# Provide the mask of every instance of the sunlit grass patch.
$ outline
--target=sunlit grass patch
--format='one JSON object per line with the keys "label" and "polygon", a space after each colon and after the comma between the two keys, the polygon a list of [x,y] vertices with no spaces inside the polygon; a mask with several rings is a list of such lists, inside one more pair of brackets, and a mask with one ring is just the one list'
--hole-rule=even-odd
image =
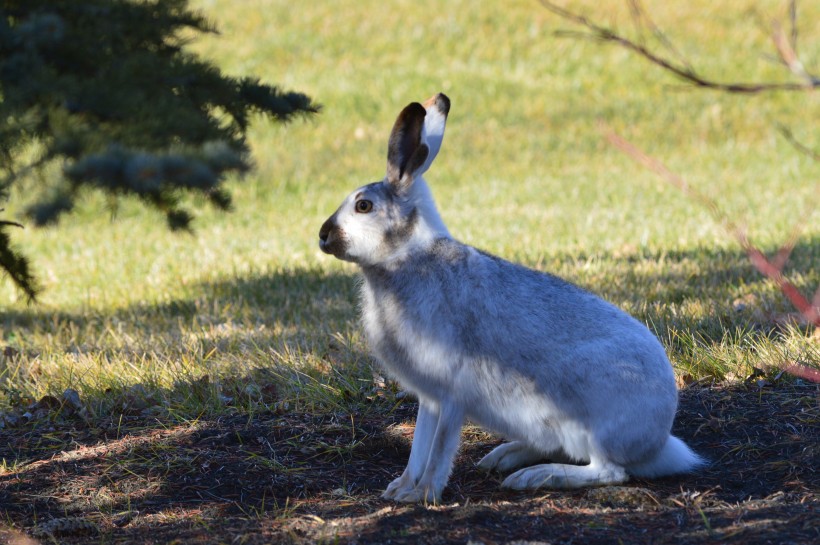
{"label": "sunlit grass patch", "polygon": [[[600,119],[660,159],[722,205],[766,251],[775,252],[799,219],[806,225],[787,272],[801,291],[809,295],[820,285],[817,186],[820,166],[780,138],[776,125],[783,124],[811,144],[820,107],[815,95],[782,93],[741,98],[687,89],[620,49],[554,35],[567,26],[532,2],[422,4],[363,2],[313,3],[294,9],[291,2],[204,0],[195,3],[219,24],[220,35],[197,37],[191,46],[233,75],[253,75],[310,94],[325,107],[315,120],[280,126],[256,120],[250,135],[257,171],[231,184],[237,210],[229,215],[202,209],[192,234],[170,235],[160,215],[126,199],[112,218],[101,198],[93,196],[58,227],[15,233],[31,253],[45,289],[40,304],[27,308],[7,282],[0,286],[3,298],[0,408],[24,413],[28,405],[75,388],[95,418],[128,411],[168,419],[194,420],[199,415],[266,410],[339,411],[370,406],[378,391],[357,319],[355,268],[320,254],[316,242],[319,227],[350,189],[383,176],[387,135],[396,114],[404,104],[444,90],[453,101],[444,147],[427,177],[450,231],[461,240],[526,265],[558,274],[607,298],[648,324],[664,343],[679,376],[699,380],[744,379],[759,369],[774,373],[787,360],[818,366],[817,352],[805,329],[780,319],[793,311],[777,289],[752,269],[739,249],[708,213],[606,145],[596,126]],[[704,72],[728,79],[786,78],[783,68],[762,59],[771,46],[756,17],[783,15],[780,2],[645,4],[655,21]],[[816,60],[820,38],[817,6],[801,2],[801,55]],[[627,4],[571,3],[591,16],[626,27],[631,25]]]}

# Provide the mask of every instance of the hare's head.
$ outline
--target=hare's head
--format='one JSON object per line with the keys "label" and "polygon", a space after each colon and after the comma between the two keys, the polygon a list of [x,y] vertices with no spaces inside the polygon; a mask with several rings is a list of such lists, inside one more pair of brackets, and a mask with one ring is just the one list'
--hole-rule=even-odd
{"label": "hare's head", "polygon": [[438,213],[428,188],[421,176],[429,167],[440,148],[450,104],[449,98],[442,94],[437,94],[423,104],[411,103],[399,114],[389,139],[387,169],[385,179],[359,188],[349,195],[331,217],[322,226],[319,234],[321,250],[340,259],[367,265],[386,263],[429,245],[436,239],[450,236]]}

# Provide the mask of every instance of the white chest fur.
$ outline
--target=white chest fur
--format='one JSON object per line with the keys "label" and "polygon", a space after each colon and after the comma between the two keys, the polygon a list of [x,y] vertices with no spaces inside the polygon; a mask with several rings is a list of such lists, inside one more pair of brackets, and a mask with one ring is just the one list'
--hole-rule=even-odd
{"label": "white chest fur", "polygon": [[452,364],[453,353],[452,346],[447,346],[420,329],[418,325],[407,319],[406,310],[396,297],[388,293],[381,292],[377,293],[365,282],[362,288],[362,322],[368,342],[373,352],[387,372],[400,382],[402,386],[423,397],[440,397],[446,395],[441,386],[452,382],[452,375],[456,370]]}

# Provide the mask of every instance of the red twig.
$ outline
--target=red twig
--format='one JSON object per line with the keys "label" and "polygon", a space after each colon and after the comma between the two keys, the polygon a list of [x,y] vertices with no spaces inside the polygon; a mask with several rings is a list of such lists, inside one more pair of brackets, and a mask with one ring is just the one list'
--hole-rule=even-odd
{"label": "red twig", "polygon": [[[557,5],[548,0],[539,0],[545,9],[586,30],[581,32],[564,32],[574,36],[618,45],[694,86],[726,92],[750,94],[771,91],[802,91],[820,88],[820,78],[807,71],[797,52],[797,11],[796,0],[791,0],[789,7],[789,36],[776,21],[772,29],[772,39],[780,61],[800,81],[792,82],[763,82],[741,83],[721,82],[702,76],[679,52],[643,10],[640,0],[629,0],[633,19],[639,31],[646,25],[674,59],[651,49],[640,34],[637,41],[629,39],[615,30],[597,24],[586,17]],[[691,187],[683,178],[669,170],[663,163],[653,158],[622,138],[607,127],[602,128],[610,143],[708,209],[714,218],[739,242],[754,267],[765,276],[772,280],[800,313],[815,329],[815,337],[820,330],[820,287],[810,301],[784,276],[783,271],[799,236],[802,225],[798,225],[771,260],[750,242],[744,229],[725,213],[715,200]],[[820,371],[795,363],[782,366],[787,372],[820,383]],[[797,149],[819,161],[819,154],[796,140],[788,129],[780,130]]]}
{"label": "red twig", "polygon": [[773,42],[783,64],[796,76],[804,81],[805,86],[809,88],[818,86],[818,79],[809,73],[799,58],[796,49],[797,32],[796,29],[796,4],[792,1],[790,9],[791,35],[787,38],[780,23],[775,21],[773,25],[772,36]]}
{"label": "red twig", "polygon": [[790,363],[781,367],[786,372],[797,377],[805,379],[816,383],[820,383],[820,371],[804,365],[796,363]]}
{"label": "red twig", "polygon": [[[708,209],[712,215],[741,245],[753,266],[762,274],[773,281],[805,319],[816,328],[820,328],[820,287],[815,294],[811,303],[783,274],[782,269],[794,245],[798,231],[794,231],[788,242],[779,250],[774,262],[750,242],[744,230],[724,213],[716,201],[693,188],[680,176],[674,173],[660,161],[650,156],[617,134],[603,123],[601,127],[607,140],[614,146],[651,171]],[[783,367],[788,373],[820,383],[820,371],[794,362]]]}

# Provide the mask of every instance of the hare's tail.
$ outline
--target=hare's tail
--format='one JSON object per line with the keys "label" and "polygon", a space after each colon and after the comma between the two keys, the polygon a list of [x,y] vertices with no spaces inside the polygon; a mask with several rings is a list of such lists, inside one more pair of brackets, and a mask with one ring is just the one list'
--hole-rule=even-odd
{"label": "hare's tail", "polygon": [[682,473],[688,473],[708,464],[707,460],[703,458],[690,449],[683,441],[676,437],[670,435],[665,444],[655,457],[642,463],[630,465],[625,468],[631,476],[650,478]]}

